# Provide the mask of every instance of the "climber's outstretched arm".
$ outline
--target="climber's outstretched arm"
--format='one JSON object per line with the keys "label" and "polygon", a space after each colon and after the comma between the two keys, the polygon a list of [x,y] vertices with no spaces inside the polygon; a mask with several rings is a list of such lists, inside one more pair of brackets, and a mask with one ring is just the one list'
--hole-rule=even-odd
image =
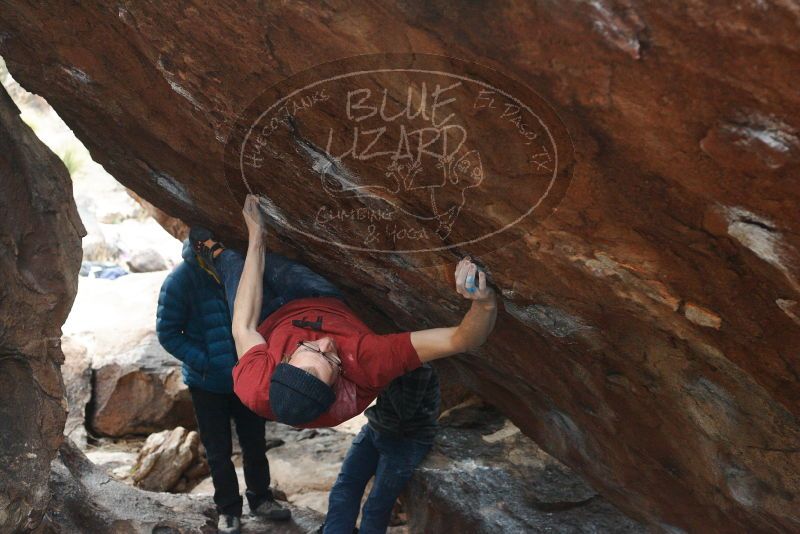
{"label": "climber's outstretched arm", "polygon": [[237,354],[240,358],[252,347],[265,342],[264,338],[257,331],[259,317],[262,305],[263,293],[263,276],[265,265],[265,231],[262,224],[261,215],[256,197],[252,195],[248,195],[245,201],[243,212],[249,235],[249,242],[243,269],[235,299],[232,320],[232,332],[236,347]]}
{"label": "climber's outstretched arm", "polygon": [[486,285],[486,275],[481,270],[480,272],[467,256],[457,265],[455,273],[456,291],[466,298],[472,300],[472,305],[458,326],[446,328],[437,328],[412,332],[411,341],[421,361],[424,362],[472,350],[483,344],[493,329],[497,313],[496,297],[494,291]]}

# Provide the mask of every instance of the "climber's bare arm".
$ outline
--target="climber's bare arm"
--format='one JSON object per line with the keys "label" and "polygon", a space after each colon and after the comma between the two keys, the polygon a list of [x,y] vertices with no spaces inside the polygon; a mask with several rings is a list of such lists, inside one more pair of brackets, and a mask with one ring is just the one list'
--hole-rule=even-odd
{"label": "climber's bare arm", "polygon": [[261,215],[256,197],[252,195],[248,195],[245,201],[243,212],[249,235],[249,242],[242,274],[235,298],[232,322],[232,332],[236,347],[237,354],[240,358],[252,347],[265,342],[264,338],[256,331],[262,305],[263,293],[263,276],[265,265],[265,231],[261,222]]}
{"label": "climber's bare arm", "polygon": [[[425,362],[473,350],[484,343],[494,327],[497,311],[495,292],[486,285],[486,275],[475,266],[467,256],[458,264],[455,271],[456,291],[466,298],[472,301],[472,305],[458,326],[446,328],[437,328],[412,332],[411,341],[421,361]],[[475,290],[470,293],[469,288]]]}

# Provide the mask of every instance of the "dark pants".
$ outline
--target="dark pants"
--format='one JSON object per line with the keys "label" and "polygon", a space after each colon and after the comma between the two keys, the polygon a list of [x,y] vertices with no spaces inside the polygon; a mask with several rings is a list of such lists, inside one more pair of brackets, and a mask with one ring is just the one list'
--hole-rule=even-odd
{"label": "dark pants", "polygon": [[[259,324],[269,315],[285,303],[295,299],[314,297],[333,297],[344,299],[340,290],[326,279],[305,266],[276,253],[266,253],[265,258],[265,266],[263,280],[263,298]],[[223,286],[231,315],[233,314],[235,298],[244,265],[244,257],[238,252],[226,249],[214,259],[214,265],[220,276]]]}
{"label": "dark pants", "polygon": [[241,516],[242,512],[243,500],[239,492],[238,480],[232,460],[232,445],[231,418],[236,426],[236,431],[242,451],[244,474],[246,485],[246,494],[251,511],[266,500],[274,498],[269,488],[270,474],[266,454],[265,429],[265,420],[245,407],[234,394],[219,394],[192,387],[190,389],[201,440],[205,448],[215,491],[214,500],[219,513]]}
{"label": "dark pants", "polygon": [[372,488],[363,508],[359,534],[384,533],[388,526],[393,505],[418,465],[429,452],[431,445],[408,439],[397,439],[380,433],[365,425],[353,441],[344,461],[340,472],[329,496],[329,505],[324,528],[324,534],[351,534],[355,526],[363,493],[370,478],[375,477]]}

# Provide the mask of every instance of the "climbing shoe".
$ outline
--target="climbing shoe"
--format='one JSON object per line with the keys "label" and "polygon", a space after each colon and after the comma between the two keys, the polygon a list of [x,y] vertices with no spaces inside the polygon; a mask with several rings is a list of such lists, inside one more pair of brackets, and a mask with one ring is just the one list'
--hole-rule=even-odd
{"label": "climbing shoe", "polygon": [[252,510],[252,514],[272,520],[287,520],[291,518],[291,510],[282,506],[272,499],[269,499],[260,504],[255,510]]}

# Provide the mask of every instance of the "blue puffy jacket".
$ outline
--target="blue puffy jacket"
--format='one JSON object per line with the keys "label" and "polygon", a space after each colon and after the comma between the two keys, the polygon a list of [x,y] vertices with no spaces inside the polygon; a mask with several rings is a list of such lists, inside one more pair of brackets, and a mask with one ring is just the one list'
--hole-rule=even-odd
{"label": "blue puffy jacket", "polygon": [[159,341],[168,352],[183,362],[182,371],[183,379],[186,385],[217,393],[233,393],[232,369],[237,360],[231,329],[231,318],[222,287],[200,267],[187,239],[184,243],[182,255],[184,259],[163,282],[159,297],[156,327]]}

